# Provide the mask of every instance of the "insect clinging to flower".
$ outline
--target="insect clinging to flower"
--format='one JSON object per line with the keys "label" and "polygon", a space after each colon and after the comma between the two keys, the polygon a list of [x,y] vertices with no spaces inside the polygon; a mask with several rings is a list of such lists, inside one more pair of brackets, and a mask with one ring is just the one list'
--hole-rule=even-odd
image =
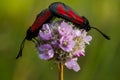
{"label": "insect clinging to flower", "polygon": [[88,31],[92,28],[96,30],[102,34],[107,40],[110,40],[110,38],[98,29],[94,27],[91,27],[89,23],[88,19],[83,16],[78,15],[78,13],[77,13],[71,8],[67,5],[61,2],[55,2],[51,4],[50,4],[48,8],[44,10],[41,11],[40,14],[39,13],[35,20],[31,27],[30,26],[26,33],[26,35],[21,44],[19,52],[16,58],[17,59],[22,56],[22,51],[24,47],[25,40],[27,40],[32,41],[37,39],[34,37],[37,37],[39,32],[39,30],[41,30],[43,24],[48,23],[51,21],[53,21],[54,18],[60,18],[73,23],[77,28],[86,30],[87,31]]}

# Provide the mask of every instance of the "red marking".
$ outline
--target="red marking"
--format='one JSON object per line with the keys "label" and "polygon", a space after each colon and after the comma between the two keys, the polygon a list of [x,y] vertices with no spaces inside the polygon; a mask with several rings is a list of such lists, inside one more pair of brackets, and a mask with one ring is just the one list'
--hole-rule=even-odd
{"label": "red marking", "polygon": [[84,21],[83,18],[82,18],[76,14],[71,10],[70,9],[68,13],[72,16],[74,17],[75,21],[77,21],[81,23],[85,22]]}
{"label": "red marking", "polygon": [[63,5],[59,5],[57,9],[58,9],[59,14],[62,15],[69,17],[70,17],[65,11],[62,6]]}
{"label": "red marking", "polygon": [[57,9],[60,15],[62,15],[71,19],[71,21],[75,23],[80,24],[84,23],[84,19],[76,14],[74,14],[76,13],[71,10],[69,10],[65,11],[62,5],[59,5]]}
{"label": "red marking", "polygon": [[35,22],[33,24],[31,28],[31,31],[34,32],[40,28],[41,26],[42,28],[42,26],[47,19],[49,19],[50,16],[51,18],[51,14],[49,10],[48,10],[44,12],[46,13],[44,14],[39,16]]}

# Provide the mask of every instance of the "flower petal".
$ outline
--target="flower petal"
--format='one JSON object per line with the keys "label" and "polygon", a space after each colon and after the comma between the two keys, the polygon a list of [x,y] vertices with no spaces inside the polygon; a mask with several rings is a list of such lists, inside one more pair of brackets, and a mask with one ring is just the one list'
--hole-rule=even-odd
{"label": "flower petal", "polygon": [[60,40],[60,42],[59,47],[65,51],[69,52],[73,50],[71,49],[73,49],[75,45],[75,41],[73,41],[71,36],[63,36]]}
{"label": "flower petal", "polygon": [[58,31],[60,35],[67,35],[71,33],[72,31],[72,26],[67,23],[63,21],[58,28]]}
{"label": "flower petal", "polygon": [[66,62],[65,65],[68,69],[72,69],[77,72],[80,70],[80,67],[78,63],[77,62],[76,58],[72,59],[71,59]]}
{"label": "flower petal", "polygon": [[80,36],[81,35],[81,31],[79,30],[74,30],[73,33],[74,36]]}
{"label": "flower petal", "polygon": [[77,57],[85,56],[84,52],[83,52],[80,50],[74,52],[74,56]]}
{"label": "flower petal", "polygon": [[51,58],[46,54],[39,54],[40,59],[47,60]]}
{"label": "flower petal", "polygon": [[52,46],[49,44],[43,44],[42,46],[41,44],[39,48],[38,46],[39,53],[40,51],[39,57],[44,60],[47,60],[53,57],[54,56],[54,52]]}
{"label": "flower petal", "polygon": [[92,37],[91,36],[87,36],[85,37],[85,41],[88,45],[89,43],[92,39]]}
{"label": "flower petal", "polygon": [[40,30],[39,33],[39,38],[45,40],[50,40],[52,37],[51,31],[49,25],[48,24],[44,24],[42,29],[44,30]]}

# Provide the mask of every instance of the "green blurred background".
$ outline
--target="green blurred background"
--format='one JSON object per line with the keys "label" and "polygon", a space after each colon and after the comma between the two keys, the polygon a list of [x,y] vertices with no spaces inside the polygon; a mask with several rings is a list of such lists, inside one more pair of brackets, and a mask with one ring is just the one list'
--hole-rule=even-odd
{"label": "green blurred background", "polygon": [[15,58],[19,50],[19,49],[21,42],[25,36],[26,30],[31,26],[35,19],[37,14],[42,10],[48,7],[49,4],[56,1],[60,1],[65,3],[71,7],[81,15],[83,15],[89,19],[91,26],[95,26],[107,34],[111,37],[111,40],[109,41],[103,38],[97,31],[93,30],[89,31],[89,35],[90,33],[93,37],[93,40],[92,40],[90,45],[86,47],[86,56],[84,57],[79,58],[79,63],[81,67],[81,70],[77,73],[73,71],[66,68],[65,69],[65,80],[120,80],[120,27],[120,0],[0,0],[0,80],[58,80],[58,72],[57,65],[53,62],[44,61],[39,59],[35,48],[33,43],[29,41],[26,41],[25,46],[23,51],[23,55],[20,59],[16,60]]}

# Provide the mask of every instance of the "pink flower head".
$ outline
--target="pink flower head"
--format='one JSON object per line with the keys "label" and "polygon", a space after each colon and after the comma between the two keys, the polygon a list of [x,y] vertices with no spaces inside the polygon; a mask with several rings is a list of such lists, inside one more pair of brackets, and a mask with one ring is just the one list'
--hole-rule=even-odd
{"label": "pink flower head", "polygon": [[85,56],[85,52],[86,44],[89,44],[92,39],[92,37],[88,35],[87,34],[86,30],[82,29],[73,28],[76,27],[71,24],[67,22],[63,21],[56,21],[48,24],[44,24],[42,28],[39,32],[38,39],[39,43],[37,45],[38,50],[40,54],[39,55],[40,58],[44,60],[50,60],[52,59],[56,61],[56,62],[60,62],[64,64],[68,69],[71,69],[77,72],[80,70],[80,67],[78,63],[77,64],[77,59],[82,56]]}

